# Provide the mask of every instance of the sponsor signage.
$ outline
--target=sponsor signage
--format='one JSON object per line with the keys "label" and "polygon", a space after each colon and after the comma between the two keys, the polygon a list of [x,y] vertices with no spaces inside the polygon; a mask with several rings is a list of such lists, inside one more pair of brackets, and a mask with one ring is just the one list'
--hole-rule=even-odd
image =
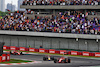
{"label": "sponsor signage", "polygon": [[2,62],[5,62],[6,60],[6,54],[2,54]]}
{"label": "sponsor signage", "polygon": [[71,51],[71,55],[77,55],[77,51]]}
{"label": "sponsor signage", "polygon": [[10,61],[10,54],[7,54],[7,61]]}
{"label": "sponsor signage", "polygon": [[83,52],[83,56],[89,56],[89,52]]}
{"label": "sponsor signage", "polygon": [[100,57],[100,53],[95,53],[95,57]]}
{"label": "sponsor signage", "polygon": [[55,49],[49,49],[49,53],[55,54]]}
{"label": "sponsor signage", "polygon": [[10,49],[11,50],[16,50],[16,47],[15,46],[11,46]]}
{"label": "sponsor signage", "polygon": [[31,52],[35,52],[35,48],[29,48],[30,53]]}
{"label": "sponsor signage", "polygon": [[41,53],[45,53],[45,49],[41,49],[40,47],[39,52]]}
{"label": "sponsor signage", "polygon": [[25,47],[20,47],[20,51],[25,51]]}
{"label": "sponsor signage", "polygon": [[6,50],[7,48],[7,46],[3,46],[3,49]]}
{"label": "sponsor signage", "polygon": [[68,51],[65,50],[60,50],[60,54],[64,54]]}

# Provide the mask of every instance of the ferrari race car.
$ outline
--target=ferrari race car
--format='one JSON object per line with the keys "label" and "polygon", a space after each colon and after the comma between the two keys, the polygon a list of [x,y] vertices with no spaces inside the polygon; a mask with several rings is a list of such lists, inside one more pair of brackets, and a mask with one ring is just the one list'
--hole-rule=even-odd
{"label": "ferrari race car", "polygon": [[71,62],[70,58],[66,58],[63,57],[56,59],[55,58],[54,63],[70,63]]}
{"label": "ferrari race car", "polygon": [[23,55],[23,53],[22,52],[14,51],[10,51],[10,54],[15,55]]}
{"label": "ferrari race car", "polygon": [[48,61],[54,60],[54,57],[49,55],[45,55],[43,58],[44,62],[45,61],[49,60]]}

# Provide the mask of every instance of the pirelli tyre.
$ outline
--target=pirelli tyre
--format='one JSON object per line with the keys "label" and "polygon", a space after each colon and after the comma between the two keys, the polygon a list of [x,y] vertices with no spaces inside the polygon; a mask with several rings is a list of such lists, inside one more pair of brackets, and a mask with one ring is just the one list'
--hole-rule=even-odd
{"label": "pirelli tyre", "polygon": [[68,63],[71,63],[71,61],[68,57]]}
{"label": "pirelli tyre", "polygon": [[43,61],[46,61],[46,57],[43,57]]}
{"label": "pirelli tyre", "polygon": [[57,59],[54,59],[54,63],[57,63],[58,62]]}

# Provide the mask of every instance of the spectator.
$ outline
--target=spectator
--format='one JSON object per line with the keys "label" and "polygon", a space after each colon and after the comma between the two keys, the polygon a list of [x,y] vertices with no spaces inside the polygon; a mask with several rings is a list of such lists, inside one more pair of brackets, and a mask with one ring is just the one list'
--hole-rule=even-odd
{"label": "spectator", "polygon": [[64,6],[65,5],[100,5],[100,0],[24,0],[22,4],[23,5],[35,5],[33,6],[38,5],[60,5]]}
{"label": "spectator", "polygon": [[[70,11],[66,11],[64,12],[60,12],[56,15],[51,17],[53,18],[51,20],[49,17],[45,16],[46,17],[41,17],[35,16],[35,19],[31,18],[30,20],[29,18],[25,16],[25,12],[17,12],[11,13],[8,15],[2,18],[1,16],[0,19],[0,30],[8,30],[23,31],[27,31],[42,32],[48,32],[63,33],[69,33],[84,34],[100,34],[99,31],[100,33],[100,19],[97,18],[97,17],[89,19],[87,19],[88,14],[86,13],[85,15],[83,12],[79,11],[74,11],[68,12]],[[92,14],[95,15],[95,12]]]}

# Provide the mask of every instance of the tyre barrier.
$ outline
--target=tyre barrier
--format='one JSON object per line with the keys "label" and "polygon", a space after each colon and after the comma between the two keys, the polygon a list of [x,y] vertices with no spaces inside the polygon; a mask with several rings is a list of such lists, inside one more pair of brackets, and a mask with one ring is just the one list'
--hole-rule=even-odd
{"label": "tyre barrier", "polygon": [[29,48],[21,47],[9,46],[11,47],[7,46],[4,46],[3,49],[6,50],[18,50],[23,51],[36,52],[44,53],[57,54],[61,54],[74,55],[87,56],[91,56],[100,57],[100,52],[93,52],[79,51],[74,51],[64,50],[60,50],[50,49],[38,48],[40,49],[34,48]]}
{"label": "tyre barrier", "polygon": [[10,61],[10,54],[2,54],[2,56],[0,56],[0,62],[3,62]]}

